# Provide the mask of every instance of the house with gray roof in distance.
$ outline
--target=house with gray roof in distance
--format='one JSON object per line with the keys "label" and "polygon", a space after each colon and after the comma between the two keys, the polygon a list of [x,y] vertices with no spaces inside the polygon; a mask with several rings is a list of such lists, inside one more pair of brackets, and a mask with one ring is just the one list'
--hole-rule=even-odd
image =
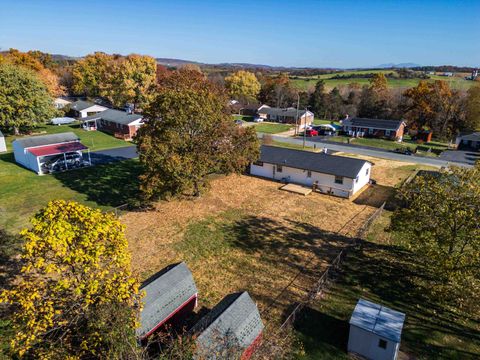
{"label": "house with gray roof in distance", "polygon": [[353,312],[350,321],[350,327],[348,345],[348,351],[359,355],[365,358],[373,360],[396,360],[401,340],[401,335],[405,318],[405,314],[375,303],[363,299],[359,299]]}
{"label": "house with gray roof in distance", "polygon": [[112,134],[116,137],[126,140],[130,140],[135,136],[137,131],[143,124],[143,116],[138,114],[134,114],[119,110],[112,109],[108,109],[99,113],[82,119],[82,125],[85,130],[101,130]]}
{"label": "house with gray roof in distance", "polygon": [[283,123],[294,124],[298,124],[301,129],[306,125],[312,125],[314,118],[314,114],[308,110],[302,109],[297,110],[297,109],[292,107],[284,108],[279,108],[271,107],[267,105],[263,105],[258,108],[257,112],[257,116],[262,119],[266,121]]}
{"label": "house with gray roof in distance", "polygon": [[456,141],[457,149],[462,150],[462,149],[479,151],[480,149],[480,132],[474,132],[472,133],[468,133],[459,135],[456,139]]}
{"label": "house with gray roof in distance", "polygon": [[402,141],[403,139],[406,123],[402,120],[371,119],[369,118],[349,118],[347,114],[346,119],[342,120],[342,128],[344,133],[353,137],[368,137],[383,138],[391,140]]}
{"label": "house with gray roof in distance", "polygon": [[264,327],[257,306],[247,292],[239,292],[227,296],[223,299],[206,315],[192,328],[191,333],[195,338],[196,344],[196,353],[194,358],[199,359],[226,359],[235,358],[248,359],[259,345]]}
{"label": "house with gray roof in distance", "polygon": [[259,159],[250,165],[250,174],[256,176],[267,178],[287,183],[292,183],[310,187],[319,192],[346,198],[350,197],[369,184],[372,164],[368,161],[354,158],[333,155],[322,152],[318,153],[309,151],[297,150],[273,146],[262,145]]}
{"label": "house with gray roof in distance", "polygon": [[79,100],[70,104],[70,109],[74,112],[75,116],[82,119],[82,118],[86,118],[88,116],[93,115],[106,110],[108,109],[107,107],[96,104],[88,101]]}
{"label": "house with gray roof in distance", "polygon": [[181,326],[185,317],[193,311],[197,304],[197,289],[192,274],[185,263],[184,262],[172,265],[165,268],[146,281],[139,290],[146,292],[142,299],[143,308],[140,314],[140,325],[136,330],[137,337],[141,340],[145,339],[156,331],[161,329],[165,329],[169,326]]}

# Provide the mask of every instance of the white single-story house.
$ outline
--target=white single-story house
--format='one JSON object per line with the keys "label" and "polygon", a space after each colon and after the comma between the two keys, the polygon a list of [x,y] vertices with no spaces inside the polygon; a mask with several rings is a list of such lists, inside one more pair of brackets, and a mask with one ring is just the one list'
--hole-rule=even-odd
{"label": "white single-story house", "polygon": [[6,152],[7,150],[5,138],[2,132],[0,130],[0,153],[2,152]]}
{"label": "white single-story house", "polygon": [[12,144],[13,148],[15,161],[21,165],[35,172],[40,175],[59,170],[65,170],[75,167],[84,165],[82,151],[88,149],[73,132],[62,133],[37,136],[32,136],[14,140]]}
{"label": "white single-story house", "polygon": [[456,144],[458,149],[467,149],[480,150],[480,132],[476,132],[472,133],[459,135],[456,139]]}
{"label": "white single-story house", "polygon": [[369,183],[372,164],[365,160],[314,152],[262,145],[261,150],[261,154],[259,159],[250,165],[250,174],[253,175],[285,182],[298,184],[311,187],[320,192],[346,198],[349,198]]}
{"label": "white single-story house", "polygon": [[85,130],[101,130],[112,134],[116,137],[126,140],[130,140],[135,136],[137,131],[143,124],[143,116],[139,114],[135,114],[113,109],[109,109],[82,119],[83,125],[82,125]]}
{"label": "white single-story house", "polygon": [[348,345],[348,352],[354,353],[371,360],[395,360],[397,357],[401,339],[401,335],[405,318],[405,314],[375,303],[363,299],[359,299],[350,320],[350,327]]}
{"label": "white single-story house", "polygon": [[77,117],[82,118],[99,113],[108,109],[107,107],[92,103],[87,101],[79,100],[71,104],[70,108],[74,111]]}
{"label": "white single-story house", "polygon": [[57,109],[61,109],[68,105],[69,105],[73,102],[71,101],[61,97],[58,97],[54,99],[54,105]]}
{"label": "white single-story house", "polygon": [[286,108],[277,108],[271,107],[267,105],[261,105],[257,110],[257,116],[262,119],[266,121],[285,123],[294,124],[298,124],[301,129],[306,125],[312,125],[314,118],[314,114],[310,111],[302,109],[297,110],[297,109],[292,107]]}

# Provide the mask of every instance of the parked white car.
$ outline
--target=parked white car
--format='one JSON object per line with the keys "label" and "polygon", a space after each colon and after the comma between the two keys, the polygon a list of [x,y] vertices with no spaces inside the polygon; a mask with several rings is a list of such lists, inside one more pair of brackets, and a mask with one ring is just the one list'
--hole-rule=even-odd
{"label": "parked white car", "polygon": [[264,120],[264,119],[260,117],[256,117],[253,119],[255,120],[253,121],[258,123],[259,122],[263,122]]}

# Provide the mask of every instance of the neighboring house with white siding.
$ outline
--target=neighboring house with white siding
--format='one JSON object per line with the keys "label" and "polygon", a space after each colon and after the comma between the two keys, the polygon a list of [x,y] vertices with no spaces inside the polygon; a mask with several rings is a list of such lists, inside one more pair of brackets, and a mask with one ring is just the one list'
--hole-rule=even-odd
{"label": "neighboring house with white siding", "polygon": [[79,100],[70,105],[71,110],[73,110],[76,116],[80,118],[84,118],[104,111],[108,109],[107,107],[92,103],[87,101]]}
{"label": "neighboring house with white siding", "polygon": [[1,131],[0,132],[0,153],[2,152],[6,152],[7,150],[5,138]]}
{"label": "neighboring house with white siding", "polygon": [[251,164],[249,174],[272,179],[288,183],[294,183],[315,188],[319,192],[346,198],[349,198],[369,183],[372,164],[364,160],[307,151],[290,149],[272,146],[263,145],[261,148],[261,154],[259,160]]}

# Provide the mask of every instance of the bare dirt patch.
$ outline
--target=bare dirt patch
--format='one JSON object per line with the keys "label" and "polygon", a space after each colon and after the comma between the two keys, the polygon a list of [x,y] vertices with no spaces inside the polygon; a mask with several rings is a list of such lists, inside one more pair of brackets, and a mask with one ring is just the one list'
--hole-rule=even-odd
{"label": "bare dirt patch", "polygon": [[307,265],[308,270],[299,277],[277,301],[269,317],[279,320],[290,305],[304,296],[326,265],[349,241],[366,219],[375,209],[369,206],[358,205],[348,200],[317,194],[306,197],[277,190],[281,184],[248,176],[232,176],[215,179],[209,192],[201,198],[193,200],[179,200],[158,203],[154,211],[142,213],[128,213],[120,219],[126,224],[134,270],[144,279],[172,263],[185,260],[191,269],[198,286],[201,306],[211,307],[229,293],[246,289],[258,303],[260,311],[270,307],[273,299],[294,279],[302,268]]}

